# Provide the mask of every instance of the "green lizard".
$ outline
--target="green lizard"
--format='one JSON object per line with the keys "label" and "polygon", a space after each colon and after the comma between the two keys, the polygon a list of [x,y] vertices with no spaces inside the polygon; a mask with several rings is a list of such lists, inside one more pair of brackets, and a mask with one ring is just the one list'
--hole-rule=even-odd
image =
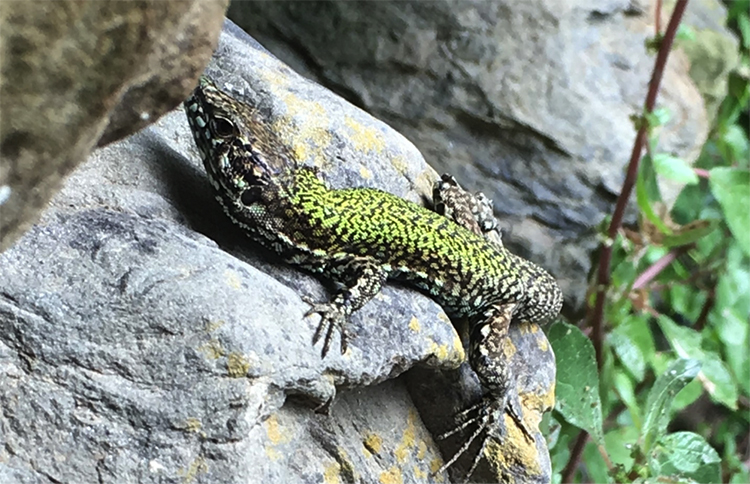
{"label": "green lizard", "polygon": [[[328,353],[335,329],[339,334],[342,354],[347,348],[349,316],[373,298],[388,279],[398,280],[421,290],[442,306],[451,318],[468,318],[471,329],[468,360],[486,390],[486,398],[470,409],[478,415],[453,430],[457,431],[476,421],[480,426],[454,458],[442,468],[449,467],[482,431],[504,431],[502,414],[507,411],[532,440],[522,421],[520,403],[507,392],[513,381],[503,349],[511,322],[524,320],[537,323],[548,321],[559,313],[563,298],[555,279],[538,266],[507,251],[497,237],[490,236],[494,228],[489,201],[466,195],[451,177],[444,175],[434,188],[438,213],[380,190],[368,188],[329,189],[313,168],[299,165],[291,153],[266,126],[253,108],[225,93],[204,77],[184,107],[216,197],[230,218],[257,241],[279,254],[284,260],[338,283],[342,287],[329,302],[312,304],[307,316],[318,313],[322,318],[313,338],[313,345],[323,336],[322,357]],[[471,475],[488,441],[486,436],[467,478]]]}

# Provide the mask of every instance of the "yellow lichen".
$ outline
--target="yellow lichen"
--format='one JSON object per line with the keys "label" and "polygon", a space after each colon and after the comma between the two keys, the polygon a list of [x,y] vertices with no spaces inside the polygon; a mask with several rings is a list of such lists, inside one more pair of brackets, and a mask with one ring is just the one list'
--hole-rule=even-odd
{"label": "yellow lichen", "polygon": [[408,171],[408,166],[405,159],[401,156],[395,156],[391,158],[391,164],[397,172],[403,176],[405,176]]}
{"label": "yellow lichen", "polygon": [[362,165],[360,165],[360,170],[359,168],[360,175],[362,178],[367,180],[372,179],[373,175],[372,171],[367,168],[366,166]]}
{"label": "yellow lichen", "polygon": [[442,466],[444,462],[438,457],[437,457],[430,461],[429,468],[431,473],[433,474],[437,472]]}
{"label": "yellow lichen", "polygon": [[350,138],[356,149],[360,151],[370,151],[378,153],[382,153],[385,147],[385,143],[381,132],[373,128],[365,126],[350,117],[346,117],[345,123],[352,132]]}
{"label": "yellow lichen", "polygon": [[292,436],[286,435],[281,431],[280,426],[278,419],[276,415],[271,415],[264,423],[268,440],[275,445],[290,441],[291,437]]}
{"label": "yellow lichen", "polygon": [[444,344],[440,345],[433,341],[432,341],[430,345],[430,353],[434,355],[442,362],[447,359],[450,352],[448,346]]}
{"label": "yellow lichen", "polygon": [[323,471],[324,478],[324,482],[328,484],[338,484],[341,482],[340,475],[340,471],[341,467],[339,463],[334,461],[327,464],[324,468],[324,473]]}
{"label": "yellow lichen", "polygon": [[264,450],[266,455],[270,460],[275,461],[276,461],[282,458],[283,456],[281,453],[272,447],[268,446],[265,446]]}
{"label": "yellow lichen", "polygon": [[180,427],[187,432],[192,433],[196,433],[200,431],[202,424],[199,419],[193,417],[189,417],[184,421]]}
{"label": "yellow lichen", "polygon": [[381,453],[383,440],[378,434],[374,433],[369,433],[365,438],[363,443],[366,449],[373,454],[377,454]]}
{"label": "yellow lichen", "polygon": [[514,356],[517,351],[516,347],[510,338],[504,338],[502,342],[502,349],[505,356],[506,360],[510,360]]}
{"label": "yellow lichen", "polygon": [[233,378],[241,378],[246,376],[250,366],[249,362],[244,355],[234,352],[230,352],[227,358],[227,368],[229,376]]}
{"label": "yellow lichen", "polygon": [[216,339],[212,339],[197,349],[202,352],[210,359],[217,359],[225,355],[225,351],[220,342]]}
{"label": "yellow lichen", "polygon": [[208,321],[205,327],[205,332],[210,333],[217,330],[222,327],[225,323],[226,322],[222,320],[218,320],[214,322]]}
{"label": "yellow lichen", "polygon": [[208,465],[203,457],[197,457],[189,466],[186,470],[178,472],[180,474],[184,474],[183,483],[187,484],[193,481],[199,474],[203,474],[207,473],[209,469]]}
{"label": "yellow lichen", "polygon": [[417,432],[416,424],[418,420],[418,417],[413,409],[409,411],[406,428],[404,431],[401,441],[394,452],[395,457],[399,463],[404,463],[406,459],[415,445],[416,439],[416,430]]}
{"label": "yellow lichen", "polygon": [[381,472],[379,477],[379,481],[383,484],[403,484],[403,478],[400,468],[393,466],[386,471]]}
{"label": "yellow lichen", "polygon": [[416,479],[423,480],[427,479],[428,475],[419,465],[414,465],[413,468],[413,473]]}
{"label": "yellow lichen", "polygon": [[427,451],[427,444],[422,440],[421,440],[418,445],[417,456],[418,459],[424,459],[425,456]]}
{"label": "yellow lichen", "polygon": [[224,272],[224,275],[229,286],[234,289],[241,289],[241,279],[238,274],[234,271],[230,269],[226,269]]}

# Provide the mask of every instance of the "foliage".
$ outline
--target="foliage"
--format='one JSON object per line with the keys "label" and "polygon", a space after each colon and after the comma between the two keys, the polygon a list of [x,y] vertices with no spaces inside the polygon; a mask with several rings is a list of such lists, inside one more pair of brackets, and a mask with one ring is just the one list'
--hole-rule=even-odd
{"label": "foliage", "polygon": [[[730,2],[727,22],[739,35],[741,64],[730,76],[728,93],[719,110],[715,124],[696,163],[692,166],[676,154],[659,151],[660,128],[669,121],[669,113],[658,108],[636,117],[636,127],[644,126],[649,137],[634,182],[639,217],[637,228],[620,228],[610,240],[611,262],[607,288],[593,287],[590,294],[604,293],[602,345],[600,349],[578,327],[558,322],[550,328],[549,336],[558,360],[557,408],[547,422],[555,431],[550,453],[557,481],[588,482],[750,482],[746,460],[750,419],[750,148],[747,129],[750,32],[749,1]],[[663,200],[661,187],[666,179],[683,187],[670,209]],[[664,37],[660,35],[648,45],[659,46]]]}

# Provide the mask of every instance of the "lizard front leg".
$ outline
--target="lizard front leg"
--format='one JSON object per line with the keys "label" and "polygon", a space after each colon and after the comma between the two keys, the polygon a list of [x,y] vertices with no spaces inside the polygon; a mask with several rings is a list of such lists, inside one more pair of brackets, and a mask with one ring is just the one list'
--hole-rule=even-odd
{"label": "lizard front leg", "polygon": [[330,348],[334,329],[339,329],[342,355],[347,350],[349,336],[347,328],[351,314],[359,309],[379,293],[387,277],[386,273],[381,264],[373,258],[342,253],[327,262],[326,272],[332,275],[332,279],[343,287],[334,296],[329,302],[317,303],[306,297],[302,299],[312,306],[305,317],[315,314],[320,314],[321,318],[319,325],[313,337],[313,346],[317,343],[321,336],[325,333],[321,356],[325,357]]}

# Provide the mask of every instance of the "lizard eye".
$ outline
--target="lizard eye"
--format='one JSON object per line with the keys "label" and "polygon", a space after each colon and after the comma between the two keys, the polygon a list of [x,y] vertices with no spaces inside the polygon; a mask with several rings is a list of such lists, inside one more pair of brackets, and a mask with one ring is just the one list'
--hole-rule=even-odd
{"label": "lizard eye", "polygon": [[235,132],[235,128],[232,122],[224,118],[218,118],[218,117],[213,120],[213,124],[214,130],[217,135],[221,137],[227,137],[232,136]]}

